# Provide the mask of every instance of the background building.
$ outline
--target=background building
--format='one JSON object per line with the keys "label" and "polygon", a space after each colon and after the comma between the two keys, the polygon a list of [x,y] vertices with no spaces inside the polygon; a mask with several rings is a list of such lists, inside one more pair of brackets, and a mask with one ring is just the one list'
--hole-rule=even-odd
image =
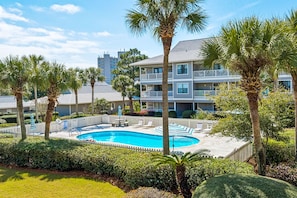
{"label": "background building", "polygon": [[105,82],[109,84],[111,84],[111,82],[114,76],[112,73],[112,69],[113,70],[117,67],[117,63],[120,59],[120,55],[126,52],[124,51],[119,51],[118,53],[118,57],[111,57],[110,54],[104,54],[103,57],[99,57],[97,58],[98,66],[102,71],[102,75],[105,76]]}

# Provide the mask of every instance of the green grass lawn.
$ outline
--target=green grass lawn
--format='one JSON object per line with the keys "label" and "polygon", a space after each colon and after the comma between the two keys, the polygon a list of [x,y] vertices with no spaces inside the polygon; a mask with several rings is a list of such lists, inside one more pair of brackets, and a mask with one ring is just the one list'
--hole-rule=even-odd
{"label": "green grass lawn", "polygon": [[97,198],[119,198],[125,195],[124,191],[119,188],[114,186],[107,182],[93,180],[77,176],[72,176],[57,174],[51,174],[32,171],[5,168],[0,166],[0,197],[9,198],[13,198],[17,197],[22,198],[26,197],[35,198],[49,198],[47,197],[53,198],[57,197],[70,198],[78,197]]}

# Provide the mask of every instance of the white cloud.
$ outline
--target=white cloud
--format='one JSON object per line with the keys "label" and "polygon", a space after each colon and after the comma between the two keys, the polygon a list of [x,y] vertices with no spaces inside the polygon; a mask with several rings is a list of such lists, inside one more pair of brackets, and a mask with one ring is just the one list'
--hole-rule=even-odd
{"label": "white cloud", "polygon": [[76,6],[72,4],[58,5],[60,4],[53,4],[50,8],[55,11],[58,12],[66,12],[64,13],[72,14],[76,13],[80,11],[80,7]]}
{"label": "white cloud", "polygon": [[94,33],[94,36],[99,37],[107,37],[112,35],[108,32],[106,31],[102,32],[98,32]]}
{"label": "white cloud", "polygon": [[0,19],[7,19],[15,21],[19,21],[28,22],[29,20],[19,15],[12,13],[7,12],[1,5],[0,8]]}
{"label": "white cloud", "polygon": [[47,9],[46,8],[38,6],[30,6],[30,8],[34,11],[39,12],[43,12]]}

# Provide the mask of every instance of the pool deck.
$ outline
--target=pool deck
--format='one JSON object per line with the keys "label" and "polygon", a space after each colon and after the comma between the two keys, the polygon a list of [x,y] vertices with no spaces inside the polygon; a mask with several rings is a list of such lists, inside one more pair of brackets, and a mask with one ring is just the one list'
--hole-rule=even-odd
{"label": "pool deck", "polygon": [[[189,135],[197,138],[201,141],[196,145],[195,145],[173,149],[176,151],[189,152],[193,152],[197,151],[201,149],[208,149],[211,156],[218,157],[226,157],[235,150],[236,150],[248,143],[242,140],[239,140],[235,138],[223,136],[219,134],[211,135],[213,134],[207,134],[200,132],[195,132],[191,135],[190,133]],[[90,126],[85,127],[80,131],[64,131],[51,133],[49,137],[54,137],[72,139],[77,140],[76,136],[82,134],[91,132],[108,130],[123,131],[134,131],[152,134],[160,134],[155,131],[155,127],[145,128],[147,127],[137,127],[133,126],[119,127],[110,127],[101,129],[96,126],[103,126],[101,125],[96,125]]]}

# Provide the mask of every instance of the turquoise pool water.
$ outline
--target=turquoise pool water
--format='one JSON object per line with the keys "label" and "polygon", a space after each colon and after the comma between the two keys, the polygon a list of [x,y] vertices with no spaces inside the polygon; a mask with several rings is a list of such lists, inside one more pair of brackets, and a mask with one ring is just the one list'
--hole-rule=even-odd
{"label": "turquoise pool water", "polygon": [[[146,134],[144,133],[129,131],[104,131],[100,132],[96,132],[88,133],[77,136],[78,140],[93,140],[97,142],[116,143],[147,148],[162,148],[163,146],[163,139],[161,135]],[[194,145],[199,143],[199,139],[193,137],[187,136],[181,136],[178,135],[174,136],[170,136],[169,141],[170,139],[170,148],[175,148]]]}

